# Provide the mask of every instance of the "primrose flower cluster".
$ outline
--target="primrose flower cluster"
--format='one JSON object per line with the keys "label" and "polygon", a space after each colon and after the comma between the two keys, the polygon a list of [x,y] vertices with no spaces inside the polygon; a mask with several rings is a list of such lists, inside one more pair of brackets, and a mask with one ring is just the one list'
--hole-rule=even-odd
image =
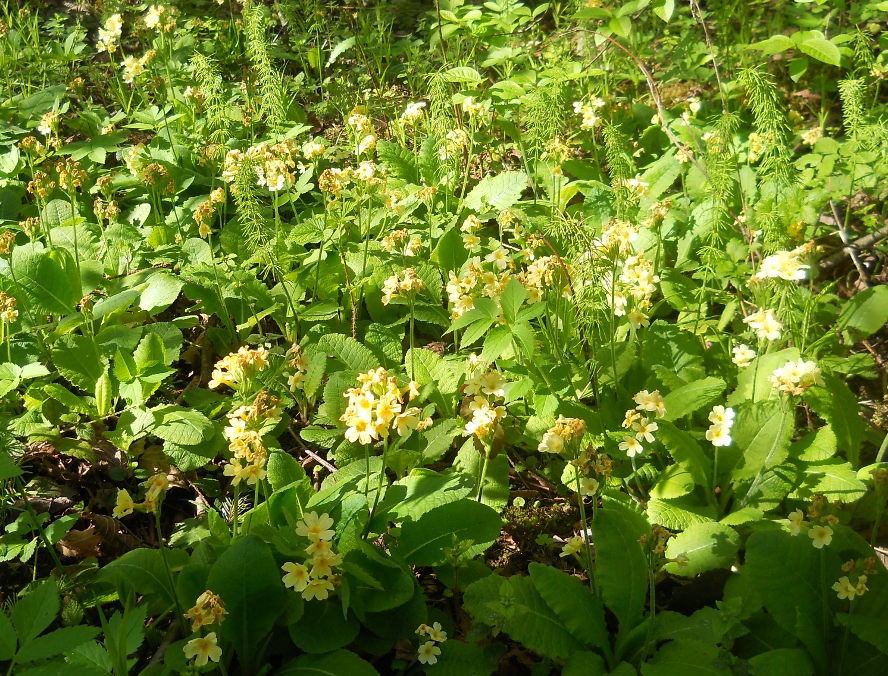
{"label": "primrose flower cluster", "polygon": [[264,187],[270,192],[280,192],[293,183],[294,177],[293,169],[297,169],[300,174],[306,170],[301,162],[297,165],[294,158],[299,151],[297,143],[291,139],[286,139],[278,143],[272,144],[263,142],[250,147],[245,151],[234,149],[228,150],[223,163],[222,180],[233,184],[244,163],[248,163],[253,166],[256,176],[256,185]]}
{"label": "primrose flower cluster", "polygon": [[711,442],[714,447],[724,447],[729,446],[732,442],[730,435],[730,431],[734,423],[735,411],[731,408],[726,408],[723,406],[718,405],[714,406],[708,417],[709,421],[712,423],[706,433],[706,439]]}
{"label": "primrose flower cluster", "polygon": [[430,626],[424,623],[420,624],[415,633],[421,637],[428,637],[429,639],[420,646],[418,650],[418,661],[422,664],[434,665],[437,661],[437,657],[441,654],[441,649],[436,645],[447,641],[447,634],[442,628],[441,623],[435,622]]}
{"label": "primrose flower cluster", "polygon": [[832,589],[836,592],[839,599],[852,601],[858,596],[862,595],[869,590],[866,584],[870,577],[878,573],[873,556],[858,560],[849,560],[842,565],[842,572],[849,573],[854,582],[847,575],[840,577],[838,581],[832,585]]}
{"label": "primrose flower cluster", "polygon": [[750,326],[756,333],[756,337],[762,340],[775,341],[780,339],[783,326],[776,318],[773,310],[767,309],[765,310],[760,310],[746,317],[743,322]]}
{"label": "primrose flower cluster", "polygon": [[808,527],[808,536],[812,539],[812,544],[816,549],[820,549],[831,544],[833,533],[831,526],[838,524],[838,519],[834,514],[827,512],[828,504],[823,494],[817,494],[808,510],[809,521],[805,519],[805,515],[800,508],[788,514],[789,529],[791,536],[797,536],[801,533],[803,528]]}
{"label": "primrose flower cluster", "polygon": [[537,451],[558,454],[562,453],[569,442],[573,439],[581,440],[586,429],[585,421],[577,418],[567,418],[560,415],[555,425],[544,434]]}
{"label": "primrose flower cluster", "polygon": [[431,426],[431,419],[420,419],[421,411],[418,407],[405,407],[405,403],[419,395],[418,384],[412,381],[403,389],[398,386],[396,377],[388,375],[385,368],[381,367],[358,376],[361,386],[357,388],[350,388],[344,395],[348,400],[348,404],[340,419],[348,426],[345,433],[345,438],[352,443],[369,444],[388,437],[393,429],[400,436],[406,436],[412,430],[421,430]]}
{"label": "primrose flower cluster", "polygon": [[281,568],[286,572],[282,579],[285,586],[300,592],[304,600],[325,600],[335,588],[338,578],[333,568],[342,564],[342,556],[332,550],[332,542],[335,532],[332,528],[334,523],[327,513],[319,515],[315,512],[309,512],[296,526],[297,535],[308,538],[310,544],[305,550],[309,557],[305,563],[287,562]]}
{"label": "primrose flower cluster", "polygon": [[[627,457],[632,458],[643,453],[645,448],[641,442],[652,443],[656,440],[654,434],[658,429],[658,425],[654,418],[661,418],[665,416],[666,410],[664,399],[657,390],[650,392],[646,390],[642,390],[633,397],[637,407],[626,411],[622,427],[631,430],[635,434],[626,437],[617,447],[626,453]],[[649,416],[650,413],[654,413],[653,417]]]}
{"label": "primrose flower cluster", "polygon": [[469,436],[473,435],[480,440],[486,440],[496,429],[499,423],[507,414],[506,408],[497,402],[505,396],[505,381],[498,371],[478,367],[484,366],[480,360],[469,358],[470,375],[462,389],[467,398],[463,406],[463,412],[468,419],[463,430],[463,436]]}
{"label": "primrose flower cluster", "polygon": [[224,431],[233,457],[223,470],[225,476],[232,477],[232,486],[238,486],[242,480],[248,485],[255,485],[266,477],[265,466],[267,462],[268,452],[263,442],[262,432],[272,426],[280,416],[281,400],[263,391],[258,393],[252,405],[239,407],[228,415],[229,424]]}
{"label": "primrose flower cluster", "polygon": [[758,271],[752,276],[752,280],[760,280],[772,278],[777,278],[789,281],[803,280],[806,276],[806,271],[810,266],[802,263],[801,257],[811,250],[811,244],[807,243],[791,251],[780,251],[768,256],[762,261]]}
{"label": "primrose flower cluster", "polygon": [[236,390],[245,383],[250,381],[260,372],[268,367],[268,350],[261,346],[254,349],[243,346],[236,351],[224,357],[216,363],[208,386],[212,390],[224,385]]}
{"label": "primrose flower cluster", "polygon": [[114,14],[104,21],[103,26],[99,28],[98,32],[97,51],[100,53],[106,52],[112,54],[116,51],[119,45],[119,40],[122,35],[123,21],[120,14]]}
{"label": "primrose flower cluster", "polygon": [[605,106],[605,101],[598,97],[592,97],[588,103],[581,100],[573,103],[573,112],[581,117],[581,128],[587,130],[592,130],[601,124],[601,119],[596,112]]}
{"label": "primrose flower cluster", "polygon": [[145,485],[146,489],[144,500],[140,503],[136,503],[128,491],[124,489],[118,489],[116,504],[112,512],[112,516],[117,519],[127,516],[137,510],[149,513],[155,513],[161,498],[169,487],[168,477],[163,473],[154,475],[148,479]]}
{"label": "primrose flower cluster", "polygon": [[206,590],[197,599],[194,606],[183,615],[192,621],[192,632],[196,632],[203,627],[222,623],[227,612],[224,608],[221,599],[210,590]]}
{"label": "primrose flower cluster", "polygon": [[815,362],[801,359],[797,361],[790,361],[777,369],[767,378],[775,391],[792,395],[802,395],[811,385],[822,385],[821,372]]}
{"label": "primrose flower cluster", "polygon": [[396,273],[392,275],[384,281],[383,288],[382,303],[386,305],[390,304],[393,299],[408,295],[415,294],[425,288],[425,283],[417,275],[415,269],[411,268],[407,268],[400,275]]}

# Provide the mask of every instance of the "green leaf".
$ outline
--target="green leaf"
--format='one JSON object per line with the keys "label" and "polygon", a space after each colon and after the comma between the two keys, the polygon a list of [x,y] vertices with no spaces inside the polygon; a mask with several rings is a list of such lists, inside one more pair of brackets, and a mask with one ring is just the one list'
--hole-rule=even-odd
{"label": "green leaf", "polygon": [[748,45],[746,49],[761,51],[764,56],[771,56],[777,53],[785,51],[788,49],[794,49],[797,45],[787,36],[779,34],[771,37],[765,40]]}
{"label": "green leaf", "polygon": [[367,327],[364,338],[365,345],[372,351],[379,362],[386,368],[392,368],[402,364],[403,356],[402,343],[405,331],[374,323]]}
{"label": "green leaf", "polygon": [[651,497],[663,499],[671,499],[681,497],[691,492],[696,484],[691,472],[681,465],[677,464],[667,466],[660,474],[650,492]]}
{"label": "green leaf", "polygon": [[697,485],[705,487],[709,487],[711,483],[711,463],[700,446],[695,439],[669,422],[661,420],[658,424],[657,438],[661,441],[677,463],[690,473]]}
{"label": "green leaf", "polygon": [[784,676],[791,674],[802,676],[811,676],[816,672],[810,657],[804,649],[796,648],[777,648],[749,657],[749,664],[755,674],[762,676]]}
{"label": "green leaf", "polygon": [[512,333],[508,326],[497,326],[486,333],[483,349],[481,355],[481,359],[487,363],[491,363],[502,356],[512,346]]}
{"label": "green leaf", "polygon": [[527,289],[516,279],[512,277],[507,284],[500,297],[500,303],[505,319],[510,325],[515,323],[520,308],[527,296]]}
{"label": "green leaf", "polygon": [[829,459],[835,455],[837,448],[837,437],[828,424],[815,432],[805,436],[790,445],[790,455],[804,462],[817,462]]}
{"label": "green leaf", "polygon": [[304,613],[298,621],[288,626],[289,633],[294,644],[304,652],[314,654],[326,653],[345,647],[355,639],[362,627],[352,612],[344,617],[342,605],[338,599],[325,601],[312,601],[305,603]]}
{"label": "green leaf", "polygon": [[17,641],[15,630],[6,613],[0,609],[0,661],[6,661],[11,660],[16,651]]}
{"label": "green leaf", "polygon": [[431,257],[431,261],[439,263],[442,273],[446,276],[451,272],[459,273],[463,265],[469,257],[469,253],[464,244],[460,230],[456,227],[452,227],[445,232],[439,241]]}
{"label": "green leaf", "polygon": [[842,462],[838,457],[818,464],[812,464],[805,468],[805,477],[801,486],[797,489],[796,494],[803,499],[809,499],[820,492],[832,501],[840,501],[846,504],[851,504],[864,496],[867,491],[866,484],[859,480],[856,472],[848,462]]}
{"label": "green leaf", "polygon": [[745,480],[752,479],[765,469],[769,469],[784,462],[788,456],[789,442],[795,427],[793,416],[782,401],[772,401],[743,405],[738,409],[735,423],[732,429],[734,441],[741,454],[733,468],[732,473],[734,480]]}
{"label": "green leaf", "polygon": [[574,637],[583,643],[593,647],[604,648],[609,646],[609,636],[605,623],[604,610],[601,603],[577,577],[570,575],[550,566],[532,562],[529,566],[530,578],[536,590],[545,603],[557,616]]}
{"label": "green leaf", "polygon": [[150,278],[146,287],[142,292],[139,302],[139,307],[150,315],[154,315],[169,307],[176,301],[184,285],[184,279],[162,272],[155,272]]}
{"label": "green leaf", "polygon": [[496,175],[486,177],[479,182],[465,198],[465,207],[473,211],[482,212],[494,209],[501,211],[507,209],[516,203],[527,186],[527,176],[524,172],[510,171],[505,171]]}
{"label": "green leaf", "polygon": [[16,465],[5,449],[0,452],[0,481],[4,481],[13,478],[22,474],[21,468]]}
{"label": "green leaf", "polygon": [[[172,607],[174,603],[174,590],[170,583],[161,550],[140,548],[128,552],[103,567],[97,574],[97,579],[112,583],[120,592],[121,597],[125,597],[127,591],[140,595],[144,595],[166,607]],[[184,567],[188,560],[188,554],[182,550],[171,550],[167,552],[168,562],[172,568]]]}
{"label": "green leaf", "polygon": [[60,605],[58,589],[54,580],[48,579],[41,582],[31,589],[28,594],[19,600],[12,609],[11,617],[21,647],[29,643],[48,627],[57,616]]}
{"label": "green leaf", "polygon": [[145,335],[139,343],[133,355],[134,362],[140,374],[144,374],[146,370],[153,366],[162,365],[166,364],[166,352],[163,340],[159,334],[151,332]]}
{"label": "green leaf", "polygon": [[485,505],[472,500],[462,499],[435,508],[427,512],[416,521],[405,522],[402,526],[397,552],[407,563],[420,566],[432,566],[447,563],[447,557],[444,550],[462,541],[471,540],[474,544],[466,549],[466,557],[472,557],[481,553],[496,540],[500,533],[501,521],[496,511]]}
{"label": "green leaf", "polygon": [[645,517],[615,502],[608,502],[597,512],[593,527],[597,555],[595,573],[603,600],[619,621],[619,635],[624,636],[642,620],[648,585],[648,577],[646,557],[639,543],[639,537],[650,534],[650,527]]}
{"label": "green leaf", "polygon": [[202,413],[194,409],[187,409],[176,406],[168,406],[161,409],[155,409],[155,413],[160,415],[159,423],[153,431],[155,435],[164,440],[180,446],[194,446],[211,439],[215,433],[215,428],[212,422]]}
{"label": "green leaf", "polygon": [[333,653],[321,656],[313,655],[303,655],[287,663],[275,672],[275,676],[379,676],[379,672],[374,667],[350,650],[339,650]]}
{"label": "green leaf", "polygon": [[740,543],[740,538],[734,529],[725,525],[711,522],[694,524],[668,541],[666,553],[667,559],[676,559],[679,555],[687,557],[687,565],[680,566],[674,562],[668,563],[664,568],[671,574],[687,577],[693,577],[704,572],[721,568],[729,568],[735,562]]}
{"label": "green leaf", "polygon": [[256,536],[248,535],[239,539],[222,554],[213,566],[207,581],[208,587],[218,594],[229,614],[219,630],[223,639],[233,644],[244,673],[258,673],[266,638],[286,604],[286,592],[281,579],[281,573],[269,546]]}
{"label": "green leaf", "polygon": [[335,357],[350,370],[361,372],[365,372],[378,366],[378,361],[370,350],[353,338],[340,334],[325,334],[318,340],[318,349]]}
{"label": "green leaf", "polygon": [[294,457],[283,451],[272,451],[268,457],[267,470],[267,477],[274,491],[293,483],[304,481],[308,479],[307,475],[303,467]]}
{"label": "green leaf", "polygon": [[812,387],[805,393],[804,398],[814,412],[829,423],[836,437],[839,450],[843,450],[854,468],[858,468],[860,450],[866,428],[866,424],[859,414],[860,408],[855,396],[843,380],[831,374],[823,374],[824,387]]}
{"label": "green leaf", "polygon": [[53,362],[60,374],[77,387],[92,394],[99,379],[105,371],[107,360],[101,353],[95,338],[91,336],[69,334],[59,338],[53,346],[52,352]]}
{"label": "green leaf", "polygon": [[391,514],[397,519],[411,519],[415,521],[428,512],[445,504],[468,497],[471,493],[471,488],[467,486],[461,476],[439,474],[427,469],[415,469],[406,477],[396,482],[395,486],[405,486],[407,492],[391,510]]}
{"label": "green leaf", "polygon": [[21,383],[21,369],[18,365],[11,363],[0,364],[0,398],[19,387]]}
{"label": "green leaf", "polygon": [[651,498],[648,503],[647,514],[650,521],[672,530],[683,530],[696,523],[712,521],[717,518],[717,509],[712,505],[705,505],[700,503],[698,498],[692,495],[688,495],[679,498],[669,499]]}
{"label": "green leaf", "polygon": [[414,184],[420,184],[421,180],[414,153],[409,149],[395,143],[381,139],[377,143],[376,148],[377,156],[381,164],[386,167],[389,175],[402,179]]}
{"label": "green leaf", "polygon": [[563,621],[545,602],[536,589],[533,582],[527,577],[514,576],[508,579],[508,583],[501,588],[501,601],[509,611],[504,627],[508,634],[514,639],[542,656],[552,659],[565,659],[572,653],[583,648],[583,644],[572,635]]}
{"label": "green leaf", "polygon": [[666,412],[665,419],[673,421],[688,415],[709,404],[719,397],[724,390],[726,385],[720,378],[708,377],[703,379],[689,383],[671,392],[664,397]]}
{"label": "green leaf", "polygon": [[74,312],[75,305],[80,299],[80,284],[72,285],[71,278],[67,272],[68,268],[74,269],[73,261],[65,249],[46,250],[40,243],[16,246],[12,252],[11,263],[19,289],[16,296],[25,301],[25,305],[38,315],[65,315]]}
{"label": "green leaf", "polygon": [[478,71],[473,68],[465,66],[457,66],[450,69],[444,72],[443,77],[445,81],[453,83],[476,83],[481,82],[484,78]]}
{"label": "green leaf", "polygon": [[28,642],[23,645],[16,656],[16,662],[26,662],[49,658],[57,655],[69,653],[82,644],[92,639],[100,632],[100,628],[88,626],[75,626],[62,628]]}
{"label": "green leaf", "polygon": [[641,670],[642,676],[730,676],[731,670],[720,664],[720,649],[717,645],[689,639],[668,641],[659,649],[655,655],[642,665]]}
{"label": "green leaf", "polygon": [[[503,453],[489,460],[487,470],[483,481],[482,502],[498,512],[502,510],[508,502],[510,490],[509,479],[510,467],[507,456]],[[458,453],[453,466],[462,476],[467,484],[471,487],[473,497],[477,491],[477,478],[481,475],[484,458],[477,451],[471,438],[463,445]]]}
{"label": "green leaf", "polygon": [[841,66],[841,54],[838,47],[824,37],[818,36],[809,37],[798,41],[794,39],[800,33],[796,33],[793,37],[794,42],[800,51],[824,63],[835,66]]}
{"label": "green leaf", "polygon": [[[816,626],[818,635],[822,637],[822,593],[834,597],[834,592],[821,586],[821,555],[814,555],[810,539],[804,533],[794,537],[784,531],[775,529],[755,532],[748,538],[746,545],[745,564],[740,571],[749,577],[749,583],[753,585],[768,611],[783,629],[795,635],[798,615],[806,616]],[[822,558],[834,565],[835,575],[830,574],[827,579],[838,579],[839,567],[838,556],[827,547],[822,550]]]}

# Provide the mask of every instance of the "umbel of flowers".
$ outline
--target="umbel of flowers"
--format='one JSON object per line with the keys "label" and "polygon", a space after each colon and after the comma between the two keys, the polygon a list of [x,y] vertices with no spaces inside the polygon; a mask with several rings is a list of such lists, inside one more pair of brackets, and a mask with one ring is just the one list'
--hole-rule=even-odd
{"label": "umbel of flowers", "polygon": [[149,513],[155,513],[162,498],[169,486],[166,474],[156,474],[147,480],[145,486],[146,490],[144,500],[140,503],[136,503],[128,491],[119,488],[115,506],[112,513],[113,517],[119,519],[132,513],[137,510]]}
{"label": "umbel of flowers", "polygon": [[447,640],[447,634],[442,628],[441,623],[435,622],[430,626],[424,623],[420,624],[415,633],[422,638],[427,636],[429,640],[425,641],[418,649],[418,661],[423,664],[427,664],[431,665],[436,664],[438,656],[441,654],[441,649],[437,646]]}
{"label": "umbel of flowers", "polygon": [[332,529],[334,523],[327,513],[319,515],[315,512],[309,512],[296,526],[297,535],[307,538],[309,543],[305,550],[308,557],[305,562],[287,562],[282,567],[285,573],[282,579],[286,587],[291,588],[300,593],[305,600],[317,599],[322,600],[328,598],[330,592],[334,590],[339,578],[334,569],[342,563],[342,557],[333,550],[332,541],[336,531]]}
{"label": "umbel of flowers", "polygon": [[358,375],[361,387],[351,388],[343,395],[349,400],[345,411],[339,419],[347,425],[345,438],[353,443],[370,444],[381,439],[387,439],[393,430],[400,436],[406,436],[411,430],[424,429],[432,424],[430,419],[424,420],[420,419],[421,409],[405,405],[419,394],[418,384],[412,381],[404,388],[399,387],[396,377],[388,375],[387,370],[381,367]]}

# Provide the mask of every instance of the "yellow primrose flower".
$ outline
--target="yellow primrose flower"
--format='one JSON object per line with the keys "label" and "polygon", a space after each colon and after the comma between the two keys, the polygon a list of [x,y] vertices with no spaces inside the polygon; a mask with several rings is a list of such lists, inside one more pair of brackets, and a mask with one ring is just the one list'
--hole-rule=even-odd
{"label": "yellow primrose flower", "polygon": [[827,526],[814,525],[809,531],[808,534],[812,541],[813,546],[818,549],[821,549],[831,543],[833,533],[832,529]]}
{"label": "yellow primrose flower", "polygon": [[126,489],[119,489],[115,506],[112,513],[112,517],[119,519],[132,513],[135,505],[134,501]]}
{"label": "yellow primrose flower", "polygon": [[437,656],[441,654],[441,649],[435,645],[434,641],[428,641],[421,646],[420,647],[418,653],[418,659],[420,663],[432,665],[437,662]]}
{"label": "yellow primrose flower", "polygon": [[194,659],[194,665],[200,667],[206,665],[208,661],[218,662],[223,652],[217,644],[216,632],[211,632],[205,637],[198,637],[188,642],[183,649],[185,655],[187,659]]}
{"label": "yellow primrose flower", "polygon": [[858,593],[856,587],[850,583],[849,577],[843,575],[837,582],[832,585],[832,589],[837,592],[838,598],[841,600],[847,599],[852,601]]}
{"label": "yellow primrose flower", "polygon": [[804,525],[804,514],[799,508],[789,514],[788,517],[791,535],[796,536],[800,534],[802,526]]}
{"label": "yellow primrose flower", "polygon": [[327,599],[329,595],[329,591],[333,591],[334,587],[332,583],[327,579],[312,579],[301,593],[304,600],[311,600],[315,598],[319,600],[323,600]]}
{"label": "yellow primrose flower", "polygon": [[313,541],[320,540],[331,540],[336,533],[331,527],[334,523],[333,519],[326,513],[319,515],[315,512],[310,512],[304,516],[304,519],[298,522],[296,528],[296,533],[301,536],[306,537]]}
{"label": "yellow primrose flower", "polygon": [[282,580],[286,587],[291,588],[298,592],[302,592],[306,588],[310,581],[309,569],[304,565],[299,563],[287,562],[281,568],[287,573],[283,576]]}

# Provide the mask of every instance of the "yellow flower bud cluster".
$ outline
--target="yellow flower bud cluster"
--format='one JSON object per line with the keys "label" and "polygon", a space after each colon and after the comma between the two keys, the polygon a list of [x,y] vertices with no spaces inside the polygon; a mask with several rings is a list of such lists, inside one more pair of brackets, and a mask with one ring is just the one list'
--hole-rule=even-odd
{"label": "yellow flower bud cluster", "polygon": [[119,40],[122,35],[123,20],[120,14],[114,14],[105,21],[102,27],[100,27],[98,33],[97,50],[99,53],[106,52],[112,55],[117,49]]}
{"label": "yellow flower bud cluster", "polygon": [[560,415],[554,426],[549,429],[544,435],[538,447],[538,451],[550,453],[561,453],[569,441],[575,438],[580,440],[585,432],[586,428],[585,422],[578,418],[566,418]]}
{"label": "yellow flower bud cluster", "polygon": [[258,393],[252,405],[239,407],[228,416],[229,425],[225,428],[224,433],[229,442],[229,449],[234,457],[223,470],[225,475],[232,477],[232,485],[237,486],[242,480],[249,485],[254,485],[266,477],[265,467],[268,454],[262,439],[262,430],[268,426],[270,421],[274,421],[280,417],[281,400],[263,391]]}
{"label": "yellow flower bud cluster", "polygon": [[146,483],[146,491],[144,501],[137,504],[127,490],[123,489],[118,490],[115,507],[111,513],[114,518],[119,519],[130,514],[137,510],[149,513],[155,513],[162,497],[170,485],[165,474],[159,473],[148,479]]}
{"label": "yellow flower bud cluster", "polygon": [[199,235],[204,238],[208,237],[211,231],[210,224],[216,213],[216,205],[224,203],[226,199],[224,188],[219,187],[210,192],[209,198],[200,204],[196,209],[193,217],[198,226]]}
{"label": "yellow flower bud cluster", "polygon": [[333,551],[332,542],[335,532],[332,528],[334,523],[327,513],[319,515],[315,512],[310,512],[296,525],[296,534],[309,540],[310,544],[305,550],[309,557],[305,563],[287,562],[281,567],[286,573],[282,579],[285,586],[299,592],[305,600],[318,599],[325,600],[335,588],[338,578],[334,568],[342,564],[342,556]]}
{"label": "yellow flower bud cluster", "polygon": [[215,594],[210,590],[205,590],[196,600],[195,605],[184,614],[184,617],[192,621],[192,632],[196,632],[203,627],[222,623],[227,612],[224,608],[220,597]]}
{"label": "yellow flower bud cluster", "polygon": [[415,268],[407,268],[402,272],[400,277],[397,273],[386,279],[383,285],[383,290],[382,303],[387,306],[395,298],[401,297],[406,294],[415,294],[425,288],[425,283],[416,274]]}
{"label": "yellow flower bud cluster", "polygon": [[406,436],[412,430],[421,430],[431,425],[431,419],[420,420],[421,409],[414,407],[405,407],[405,400],[410,401],[419,394],[418,385],[412,381],[403,389],[398,386],[396,377],[388,375],[386,370],[381,367],[358,376],[361,386],[357,388],[350,388],[344,395],[348,400],[348,404],[340,419],[348,426],[345,433],[345,438],[352,443],[369,444],[388,437],[392,429],[402,436]]}
{"label": "yellow flower bud cluster", "polygon": [[[245,151],[234,149],[228,151],[223,162],[222,180],[228,183],[233,183],[244,163],[249,161],[254,167],[257,183],[260,187],[264,187],[270,192],[276,192],[284,190],[294,180],[294,174],[292,170],[298,167],[293,157],[298,153],[298,145],[291,139],[286,139],[278,143],[272,144],[263,142],[250,147]],[[305,170],[301,163],[298,166],[300,174]]]}
{"label": "yellow flower bud cluster", "polygon": [[773,389],[779,392],[792,395],[800,395],[812,385],[822,385],[821,372],[815,362],[801,359],[797,361],[790,361],[778,368],[768,377]]}
{"label": "yellow flower bud cluster", "polygon": [[268,357],[268,350],[263,346],[253,349],[243,346],[237,351],[226,356],[217,362],[208,385],[210,389],[215,389],[223,385],[236,389],[244,382],[249,380],[269,366]]}

